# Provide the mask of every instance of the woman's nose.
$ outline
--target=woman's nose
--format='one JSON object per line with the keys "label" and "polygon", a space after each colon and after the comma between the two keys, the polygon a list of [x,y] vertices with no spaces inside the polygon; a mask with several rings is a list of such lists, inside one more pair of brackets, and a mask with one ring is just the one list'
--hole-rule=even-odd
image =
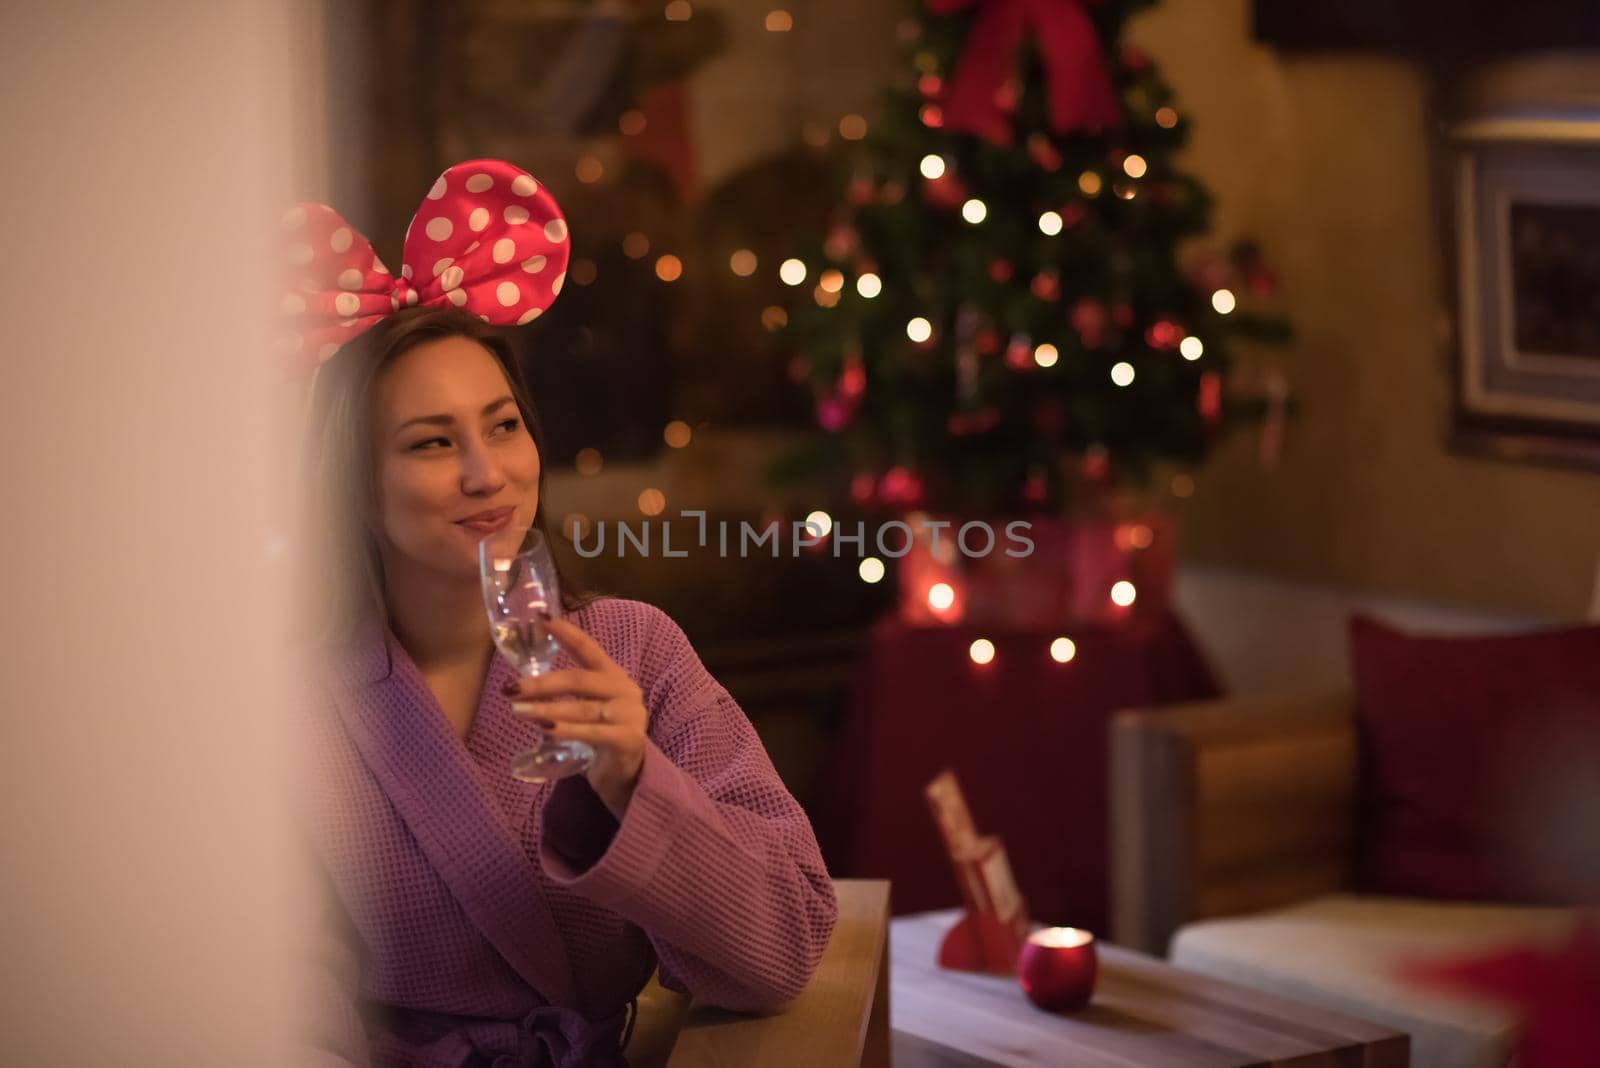
{"label": "woman's nose", "polygon": [[463,492],[474,495],[491,494],[502,488],[506,480],[493,452],[479,443],[467,445],[462,451],[461,483]]}

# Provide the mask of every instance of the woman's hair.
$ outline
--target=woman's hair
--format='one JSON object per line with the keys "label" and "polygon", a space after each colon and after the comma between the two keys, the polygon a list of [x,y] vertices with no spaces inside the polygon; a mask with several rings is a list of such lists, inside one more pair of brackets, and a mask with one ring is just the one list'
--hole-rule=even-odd
{"label": "woman's hair", "polygon": [[[494,329],[466,311],[454,308],[410,308],[390,315],[339,351],[321,367],[314,384],[306,430],[303,481],[307,493],[302,514],[306,573],[302,591],[310,644],[325,651],[347,644],[365,622],[387,620],[386,582],[378,542],[380,526],[376,461],[373,451],[372,394],[382,369],[418,345],[453,337],[469,338],[483,346],[500,365],[522,418],[542,457],[543,439],[538,418],[511,347]],[[565,607],[570,610],[590,599],[556,561]],[[550,544],[544,496],[545,465],[541,462],[538,480],[539,504],[533,523]]]}

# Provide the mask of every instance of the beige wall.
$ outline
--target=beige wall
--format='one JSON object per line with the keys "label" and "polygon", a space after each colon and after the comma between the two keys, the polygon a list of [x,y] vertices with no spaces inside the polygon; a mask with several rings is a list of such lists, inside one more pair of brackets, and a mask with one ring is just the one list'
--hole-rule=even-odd
{"label": "beige wall", "polygon": [[288,671],[280,658],[287,560],[273,549],[282,485],[275,367],[263,350],[274,227],[293,166],[290,46],[315,49],[316,38],[288,23],[289,5],[269,0],[60,2],[3,5],[0,206],[7,257],[0,269],[0,303],[7,326],[0,419],[7,435],[0,468],[7,503],[0,622],[0,961],[0,1025],[6,1063],[151,1066],[286,1065],[298,919],[280,787]]}
{"label": "beige wall", "polygon": [[[1160,61],[1196,126],[1187,161],[1217,194],[1219,232],[1257,235],[1283,279],[1283,300],[1300,336],[1286,362],[1305,409],[1277,471],[1259,470],[1250,438],[1237,439],[1208,467],[1186,512],[1183,536],[1188,557],[1323,583],[1491,610],[1559,618],[1580,617],[1589,605],[1600,551],[1600,474],[1466,459],[1445,448],[1451,402],[1448,349],[1440,325],[1446,314],[1443,259],[1427,145],[1429,84],[1415,64],[1366,56],[1295,57],[1257,46],[1248,38],[1248,0],[1171,0],[1136,20],[1131,35]],[[1567,56],[1509,64],[1485,80],[1479,95],[1486,99],[1600,103],[1600,56]]]}

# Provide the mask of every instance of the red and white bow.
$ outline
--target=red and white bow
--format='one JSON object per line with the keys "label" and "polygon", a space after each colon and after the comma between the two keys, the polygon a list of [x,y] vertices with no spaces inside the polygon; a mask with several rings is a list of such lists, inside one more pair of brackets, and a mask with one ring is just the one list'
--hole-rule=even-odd
{"label": "red and white bow", "polygon": [[285,330],[282,342],[300,368],[311,371],[386,316],[406,306],[457,306],[497,325],[527,324],[552,305],[563,287],[570,253],[569,229],[553,196],[527,172],[505,161],[484,159],[461,162],[444,171],[428,193],[408,227],[398,278],[378,259],[369,241],[326,205],[307,202],[292,207],[283,218],[287,249],[287,278],[280,306]]}

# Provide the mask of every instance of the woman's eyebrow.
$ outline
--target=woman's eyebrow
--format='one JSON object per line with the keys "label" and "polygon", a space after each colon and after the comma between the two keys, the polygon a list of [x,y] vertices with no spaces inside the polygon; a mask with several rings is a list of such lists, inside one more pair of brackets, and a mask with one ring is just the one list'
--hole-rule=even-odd
{"label": "woman's eyebrow", "polygon": [[[446,413],[414,417],[407,420],[397,427],[395,433],[399,433],[414,424],[421,424],[445,426],[453,425],[455,421],[453,416]],[[487,416],[504,405],[514,400],[510,395],[504,395],[484,406],[479,416]]]}

